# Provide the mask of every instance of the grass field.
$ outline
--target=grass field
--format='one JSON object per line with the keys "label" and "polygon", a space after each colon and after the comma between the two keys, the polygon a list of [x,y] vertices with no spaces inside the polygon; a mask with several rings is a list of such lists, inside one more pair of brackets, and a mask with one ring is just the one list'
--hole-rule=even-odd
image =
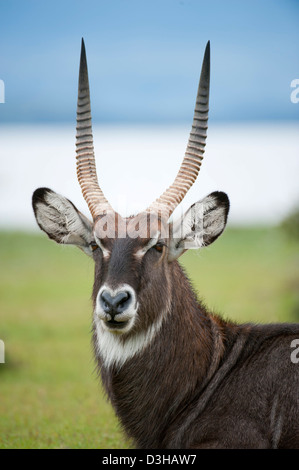
{"label": "grass field", "polygon": [[[91,313],[90,297],[93,278],[93,262],[76,248],[58,246],[42,235],[33,235],[9,232],[0,234],[0,337],[5,343],[5,364],[0,364],[0,448],[126,448],[131,446],[122,434],[111,407],[107,402],[95,373],[90,339]],[[208,307],[228,318],[240,322],[256,322],[299,321],[299,242],[288,242],[278,229],[252,229],[228,229],[215,244],[199,252],[188,252],[180,259],[200,296]]]}

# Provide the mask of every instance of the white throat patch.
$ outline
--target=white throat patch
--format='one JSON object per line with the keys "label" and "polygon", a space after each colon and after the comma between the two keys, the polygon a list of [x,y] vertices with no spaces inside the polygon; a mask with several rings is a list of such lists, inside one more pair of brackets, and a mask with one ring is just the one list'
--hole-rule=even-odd
{"label": "white throat patch", "polygon": [[97,352],[103,360],[104,365],[108,368],[113,365],[119,368],[123,366],[125,362],[146,348],[153,340],[160,329],[166,314],[162,314],[157,321],[150,326],[147,331],[139,333],[124,341],[121,340],[119,336],[112,333],[104,329],[100,321],[95,321],[96,329],[96,342]]}

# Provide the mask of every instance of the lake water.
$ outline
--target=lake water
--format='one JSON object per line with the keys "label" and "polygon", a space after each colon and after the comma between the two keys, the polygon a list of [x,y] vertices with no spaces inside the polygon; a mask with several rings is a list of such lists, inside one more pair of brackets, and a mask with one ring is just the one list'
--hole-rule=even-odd
{"label": "lake water", "polygon": [[[211,124],[209,130],[206,151],[199,177],[187,195],[182,206],[176,209],[174,217],[210,192],[220,190],[227,192],[231,202],[229,224],[276,224],[293,208],[299,204],[299,123],[294,123]],[[75,157],[75,125],[44,125],[28,126],[1,126],[0,133],[0,228],[37,229],[31,207],[31,194],[37,187],[46,186],[66,196],[84,213],[88,215],[88,209],[83,198],[76,178]],[[184,154],[190,130],[189,126],[121,126],[95,125],[94,134],[98,178],[105,194],[114,208],[123,215],[129,215],[144,209],[173,182]]]}

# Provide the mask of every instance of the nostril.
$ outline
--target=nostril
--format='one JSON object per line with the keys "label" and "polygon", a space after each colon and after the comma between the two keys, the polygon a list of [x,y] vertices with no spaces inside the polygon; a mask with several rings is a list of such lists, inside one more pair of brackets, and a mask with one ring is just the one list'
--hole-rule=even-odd
{"label": "nostril", "polygon": [[100,302],[102,306],[102,307],[106,313],[110,313],[110,312],[113,308],[113,299],[110,294],[106,291],[103,291],[100,296]]}
{"label": "nostril", "polygon": [[115,301],[114,302],[115,306],[121,306],[126,303],[129,299],[130,298],[130,294],[127,292],[121,292],[115,297]]}
{"label": "nostril", "polygon": [[113,306],[116,312],[119,313],[123,312],[127,307],[129,303],[131,297],[130,293],[126,291],[121,291],[123,292],[120,292],[114,297],[113,302]]}
{"label": "nostril", "polygon": [[130,302],[131,298],[131,294],[127,291],[122,291],[113,296],[106,290],[101,293],[100,298],[100,302],[102,307],[105,312],[113,316],[124,311],[128,306]]}

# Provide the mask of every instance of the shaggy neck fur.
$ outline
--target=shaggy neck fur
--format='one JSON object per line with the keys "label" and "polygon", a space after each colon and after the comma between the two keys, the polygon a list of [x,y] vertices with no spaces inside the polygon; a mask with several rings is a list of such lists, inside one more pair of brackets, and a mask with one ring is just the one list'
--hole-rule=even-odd
{"label": "shaggy neck fur", "polygon": [[94,329],[94,346],[98,365],[107,394],[112,403],[126,433],[134,440],[138,447],[156,448],[167,447],[171,444],[171,423],[175,426],[175,420],[179,420],[185,408],[199,391],[204,387],[219,365],[224,348],[224,342],[222,332],[223,322],[207,313],[203,306],[198,304],[188,280],[177,262],[173,262],[171,270],[172,286],[180,285],[180,290],[172,288],[171,297],[171,311],[165,316],[159,329],[149,342],[132,357],[126,360],[120,367],[116,364],[107,367],[107,358],[101,356],[98,346],[98,338],[99,330]]}

